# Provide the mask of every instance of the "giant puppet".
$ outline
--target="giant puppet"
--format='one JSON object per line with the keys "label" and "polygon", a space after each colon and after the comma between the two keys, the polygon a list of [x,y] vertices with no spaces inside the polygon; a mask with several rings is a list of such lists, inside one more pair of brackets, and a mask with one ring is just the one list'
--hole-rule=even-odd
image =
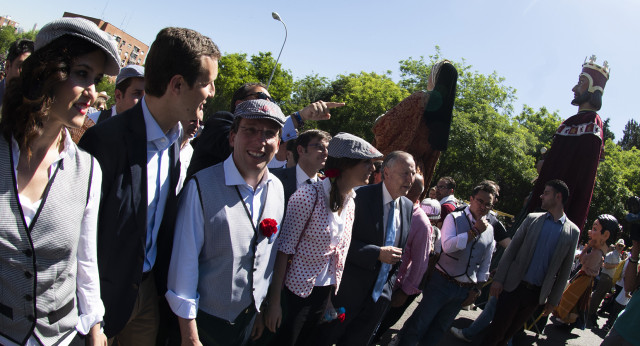
{"label": "giant puppet", "polygon": [[419,91],[412,94],[375,121],[373,131],[375,136],[373,144],[381,152],[385,155],[396,150],[403,150],[413,155],[417,166],[423,174],[425,186],[429,186],[441,151],[446,150],[450,131],[458,75],[457,71],[450,61],[443,60],[436,63],[432,68],[428,80],[427,91]]}
{"label": "giant puppet", "polygon": [[578,106],[578,113],[565,120],[556,131],[551,148],[547,153],[538,178],[536,182],[527,208],[528,212],[532,212],[540,208],[540,198],[546,182],[553,179],[560,179],[566,183],[570,191],[570,197],[564,209],[566,216],[581,229],[584,228],[595,183],[597,169],[603,148],[603,123],[596,111],[600,110],[602,103],[602,97],[605,85],[609,77],[609,69],[608,64],[605,60],[602,66],[596,65],[596,56],[591,56],[582,66],[582,71],[579,76],[578,83],[573,87],[574,97],[572,104]]}

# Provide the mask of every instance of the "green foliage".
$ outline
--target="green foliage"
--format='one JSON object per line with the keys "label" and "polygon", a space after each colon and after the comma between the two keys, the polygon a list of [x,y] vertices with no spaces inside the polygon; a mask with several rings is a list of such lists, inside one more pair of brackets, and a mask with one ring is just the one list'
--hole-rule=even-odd
{"label": "green foliage", "polygon": [[34,41],[37,31],[28,31],[19,33],[14,27],[9,26],[5,26],[0,29],[0,61],[2,64],[2,70],[4,70],[4,62],[6,58],[6,55],[11,44],[15,41],[19,39],[29,39]]}
{"label": "green foliage", "polygon": [[532,150],[530,154],[537,156],[542,147],[550,148],[553,137],[562,120],[556,112],[550,114],[544,106],[537,112],[530,107],[525,105],[521,113],[514,118],[516,121],[534,136],[534,141],[529,143],[528,144]]}
{"label": "green foliage", "polygon": [[332,111],[331,120],[318,122],[318,127],[332,134],[340,132],[348,132],[372,142],[373,136],[372,129],[375,119],[397,104],[409,95],[408,91],[394,83],[389,76],[363,72],[358,74],[340,75],[331,83],[332,93],[331,99],[324,101],[343,102],[347,104],[343,107],[337,108]]}
{"label": "green foliage", "polygon": [[[260,82],[266,85],[275,62],[270,53],[259,52],[258,55],[254,55],[247,59],[247,54],[239,53],[226,54],[220,58],[219,65],[219,72],[218,77],[215,82],[216,88],[216,93],[215,97],[207,102],[205,112],[205,118],[210,115],[218,111],[229,111],[231,100],[234,93],[239,87],[246,83],[253,82]],[[277,100],[280,105],[284,104],[290,99],[293,88],[293,78],[289,70],[283,70],[279,63],[269,89],[270,94]]]}
{"label": "green foliage", "polygon": [[640,125],[634,119],[630,119],[625,126],[625,128],[623,131],[623,138],[617,143],[625,150],[629,150],[634,147],[640,149]]}
{"label": "green foliage", "polygon": [[110,98],[107,102],[107,109],[112,107],[115,103],[115,81],[110,81],[109,78],[105,77],[96,85],[96,92],[100,92],[104,91],[108,94]]}
{"label": "green foliage", "polygon": [[611,131],[610,126],[610,118],[608,118],[604,121],[603,126],[603,130],[604,140],[608,139],[615,140],[615,134]]}
{"label": "green foliage", "polygon": [[[626,213],[624,207],[624,203],[629,196],[636,195],[640,195],[640,150],[633,148],[629,150],[624,150],[610,139],[605,141],[605,156],[604,161],[599,164],[596,181],[592,198],[586,227],[591,227],[591,223],[598,215],[606,213],[614,215],[621,223]],[[628,232],[623,232],[628,238]]]}
{"label": "green foliage", "polygon": [[[513,110],[513,102],[516,98],[514,88],[504,85],[505,78],[499,76],[495,71],[489,75],[484,75],[476,71],[472,71],[472,66],[466,64],[466,60],[462,59],[460,63],[452,61],[458,72],[457,94],[454,109],[463,112],[474,112],[474,109],[483,109],[485,104],[504,114],[511,114]],[[400,61],[401,80],[398,84],[412,93],[419,90],[426,90],[431,69],[434,64],[443,59],[440,49],[437,45],[434,54],[429,56],[429,63],[422,56],[417,60],[410,58]]]}
{"label": "green foliage", "polygon": [[333,93],[330,80],[325,77],[321,77],[317,74],[313,75],[309,75],[294,82],[292,96],[290,102],[280,106],[285,114],[290,114],[301,109],[310,104],[319,100],[326,101],[330,100]]}

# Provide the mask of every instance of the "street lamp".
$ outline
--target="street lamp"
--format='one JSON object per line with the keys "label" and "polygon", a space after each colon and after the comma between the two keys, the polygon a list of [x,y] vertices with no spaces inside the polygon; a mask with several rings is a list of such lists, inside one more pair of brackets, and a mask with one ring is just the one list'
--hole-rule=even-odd
{"label": "street lamp", "polygon": [[285,31],[285,38],[279,54],[277,58],[276,63],[272,71],[267,84],[267,91],[269,87],[276,69],[283,49],[286,42],[287,37],[288,33],[286,25],[277,12],[272,12],[272,16],[274,20],[276,20],[280,22],[284,25]]}

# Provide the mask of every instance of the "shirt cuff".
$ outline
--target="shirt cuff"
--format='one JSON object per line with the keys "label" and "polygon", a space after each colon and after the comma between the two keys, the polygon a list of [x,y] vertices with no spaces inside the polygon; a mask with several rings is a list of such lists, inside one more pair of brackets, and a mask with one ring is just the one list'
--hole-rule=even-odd
{"label": "shirt cuff", "polygon": [[82,335],[87,335],[92,327],[97,324],[103,321],[103,315],[97,314],[81,314],[78,318],[78,322],[75,329]]}
{"label": "shirt cuff", "polygon": [[165,296],[172,311],[178,316],[185,319],[195,319],[197,315],[199,299],[199,295],[194,299],[185,298],[178,296],[174,291],[168,290],[165,295]]}
{"label": "shirt cuff", "polygon": [[282,140],[286,142],[287,141],[297,138],[297,132],[295,126],[291,117],[287,116],[282,132]]}

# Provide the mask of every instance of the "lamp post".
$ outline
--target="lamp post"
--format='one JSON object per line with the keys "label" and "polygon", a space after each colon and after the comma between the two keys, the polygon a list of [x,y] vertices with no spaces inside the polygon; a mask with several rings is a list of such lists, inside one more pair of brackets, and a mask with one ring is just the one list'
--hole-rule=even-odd
{"label": "lamp post", "polygon": [[282,23],[285,29],[285,38],[279,54],[277,58],[276,63],[272,71],[267,84],[267,91],[269,87],[276,69],[283,49],[286,42],[287,37],[288,33],[286,25],[277,12],[272,12],[272,15],[273,19],[278,21]]}

